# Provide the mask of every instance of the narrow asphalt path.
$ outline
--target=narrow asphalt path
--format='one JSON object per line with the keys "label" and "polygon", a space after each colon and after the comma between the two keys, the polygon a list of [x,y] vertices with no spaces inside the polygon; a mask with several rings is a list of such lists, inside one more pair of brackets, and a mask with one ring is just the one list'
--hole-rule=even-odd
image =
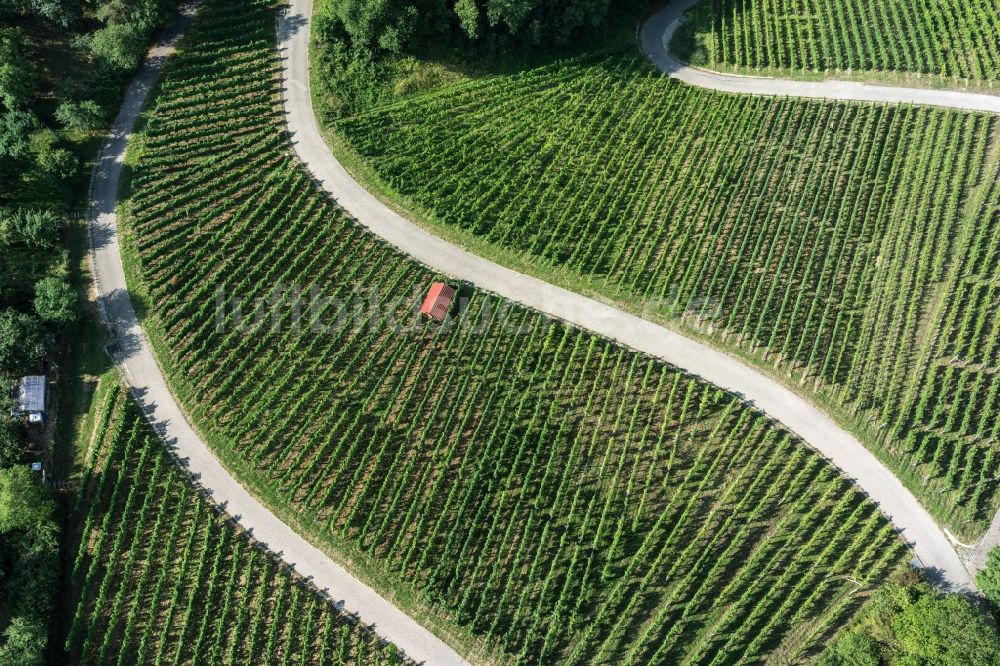
{"label": "narrow asphalt path", "polygon": [[193,14],[192,7],[186,7],[177,21],[161,36],[128,89],[120,112],[113,125],[93,173],[88,216],[92,266],[102,315],[120,346],[114,358],[157,431],[197,480],[223,508],[258,540],[336,601],[342,601],[345,609],[356,613],[364,623],[374,625],[375,632],[394,643],[415,661],[447,666],[467,663],[451,648],[365,584],[361,583],[266,509],[228,473],[188,423],[173,396],[141,328],[128,295],[120,251],[116,217],[117,197],[124,156],[136,121],[150,91]]}
{"label": "narrow asphalt path", "polygon": [[1000,96],[960,91],[924,89],[873,85],[863,83],[831,80],[823,81],[808,81],[726,74],[688,66],[671,56],[668,46],[672,37],[681,24],[683,14],[702,0],[676,0],[657,12],[644,23],[641,34],[641,43],[646,56],[663,72],[690,85],[725,92],[755,95],[795,97],[925,105],[1000,114]]}
{"label": "narrow asphalt path", "polygon": [[284,104],[293,147],[307,167],[343,208],[377,235],[428,266],[562,320],[658,358],[744,398],[795,433],[834,463],[846,476],[854,480],[894,523],[924,565],[944,583],[960,589],[973,589],[972,579],[942,530],[910,491],[861,443],[806,400],[738,360],[698,342],[616,308],[503,267],[453,245],[401,217],[358,184],[337,161],[324,142],[313,111],[309,85],[309,47],[312,0],[292,0],[279,19],[279,44],[284,83]]}

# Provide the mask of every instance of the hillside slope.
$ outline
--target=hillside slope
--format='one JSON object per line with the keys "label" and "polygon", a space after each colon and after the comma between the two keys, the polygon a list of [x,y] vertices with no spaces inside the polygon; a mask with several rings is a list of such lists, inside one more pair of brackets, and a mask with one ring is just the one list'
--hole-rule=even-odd
{"label": "hillside slope", "polygon": [[133,295],[149,309],[145,323],[180,398],[228,466],[284,516],[351,562],[358,573],[423,619],[464,628],[470,651],[504,654],[503,660],[592,662],[623,653],[636,662],[812,654],[858,608],[866,591],[900,563],[905,551],[883,516],[815,453],[734,398],[656,362],[468,287],[454,319],[442,327],[414,318],[414,309],[434,275],[380,242],[343,214],[293,158],[281,132],[272,12],[266,3],[208,1],[183,53],[169,66],[133,158],[128,216]]}

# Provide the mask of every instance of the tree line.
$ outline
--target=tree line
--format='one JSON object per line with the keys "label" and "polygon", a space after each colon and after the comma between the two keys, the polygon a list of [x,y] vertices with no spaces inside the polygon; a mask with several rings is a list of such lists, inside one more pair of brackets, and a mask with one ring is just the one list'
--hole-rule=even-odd
{"label": "tree line", "polygon": [[86,191],[85,164],[97,144],[101,129],[117,106],[123,86],[143,56],[150,36],[172,13],[175,0],[0,0],[0,664],[32,665],[44,663],[59,575],[59,528],[53,496],[27,464],[27,426],[13,415],[16,380],[23,375],[46,372],[49,359],[73,338],[73,324],[79,317],[78,293],[70,281],[70,256],[65,239],[67,211],[79,206]]}
{"label": "tree line", "polygon": [[538,53],[585,44],[602,34],[615,17],[625,12],[635,12],[647,5],[649,0],[328,0],[317,7],[314,17],[314,37],[318,55],[321,109],[328,118],[349,115],[383,101],[392,91],[393,79],[413,63],[410,57],[437,59],[446,51],[448,59],[474,66],[479,61],[515,58],[526,53]]}

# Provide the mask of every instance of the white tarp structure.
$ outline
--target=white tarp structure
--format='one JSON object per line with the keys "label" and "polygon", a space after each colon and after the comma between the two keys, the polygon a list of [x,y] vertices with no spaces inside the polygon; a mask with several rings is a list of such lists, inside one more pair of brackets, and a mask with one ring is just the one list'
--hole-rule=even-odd
{"label": "white tarp structure", "polygon": [[42,375],[25,376],[20,380],[18,390],[18,410],[23,413],[29,414],[38,413],[44,413],[46,405],[46,377]]}

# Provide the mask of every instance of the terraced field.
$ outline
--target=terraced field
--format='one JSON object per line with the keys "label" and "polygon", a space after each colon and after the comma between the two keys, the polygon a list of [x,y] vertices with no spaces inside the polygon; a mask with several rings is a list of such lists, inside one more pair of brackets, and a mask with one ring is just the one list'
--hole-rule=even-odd
{"label": "terraced field", "polygon": [[150,312],[144,323],[182,401],[228,465],[269,503],[370,574],[370,583],[408,603],[431,608],[467,634],[469,648],[525,663],[673,663],[798,658],[816,653],[863,602],[867,592],[908,557],[891,527],[864,497],[805,446],[732,397],[648,359],[465,286],[459,308],[443,327],[413,316],[434,275],[369,235],[326,197],[292,156],[282,133],[272,7],[263,1],[207,0],[182,52],[170,64],[134,152],[127,215],[133,284]]}
{"label": "terraced field", "polygon": [[460,84],[338,122],[336,132],[364,162],[368,180],[435,223],[504,258],[516,252],[533,271],[573,286],[579,283],[771,367],[859,424],[860,435],[910,486],[936,516],[963,534],[974,535],[986,526],[997,504],[996,422],[992,419],[998,362],[995,339],[998,197],[997,123],[994,117],[931,109],[734,96],[692,88],[667,80],[631,52],[579,57],[515,75]]}
{"label": "terraced field", "polygon": [[73,613],[65,648],[74,664],[192,663],[233,664],[325,664],[385,666],[402,663],[390,646],[380,646],[377,637],[354,624],[319,593],[294,577],[210,504],[180,470],[124,390],[114,385],[100,406],[86,467],[85,492],[80,494],[74,512],[80,517],[71,577]]}
{"label": "terraced field", "polygon": [[986,83],[1000,81],[1000,7],[992,0],[707,0],[697,8],[707,37],[703,42],[710,67],[754,69],[785,69],[841,72],[853,71],[922,73],[952,79]]}

